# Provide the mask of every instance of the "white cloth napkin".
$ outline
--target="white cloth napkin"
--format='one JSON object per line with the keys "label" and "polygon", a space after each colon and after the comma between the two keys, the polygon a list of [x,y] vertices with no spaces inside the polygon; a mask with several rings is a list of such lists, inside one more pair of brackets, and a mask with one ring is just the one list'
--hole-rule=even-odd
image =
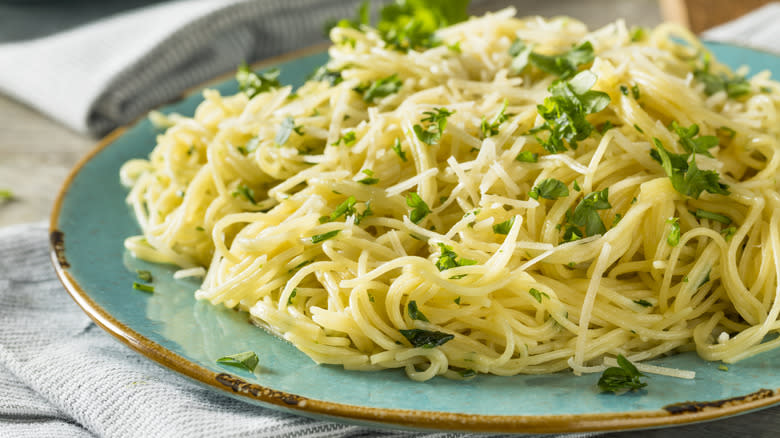
{"label": "white cloth napkin", "polygon": [[[75,130],[98,136],[119,125],[129,123],[147,110],[177,97],[181,91],[236,68],[240,62],[261,59],[323,41],[323,24],[328,18],[353,16],[359,0],[179,0],[140,8],[42,38],[0,44],[0,91],[31,106]],[[64,4],[62,14],[68,14],[68,7]]]}
{"label": "white cloth napkin", "polygon": [[706,40],[731,43],[780,54],[780,46],[778,42],[780,38],[780,2],[772,2],[737,19],[715,27],[702,33],[701,37]]}
{"label": "white cloth napkin", "polygon": [[[94,324],[76,305],[56,278],[49,256],[46,227],[43,223],[0,228],[0,437],[193,437],[391,437],[412,436],[444,438],[469,436],[455,433],[418,433],[388,429],[381,430],[324,421],[287,414],[245,403],[199,386],[171,371],[159,366],[121,344]],[[583,434],[569,437],[590,436]]]}

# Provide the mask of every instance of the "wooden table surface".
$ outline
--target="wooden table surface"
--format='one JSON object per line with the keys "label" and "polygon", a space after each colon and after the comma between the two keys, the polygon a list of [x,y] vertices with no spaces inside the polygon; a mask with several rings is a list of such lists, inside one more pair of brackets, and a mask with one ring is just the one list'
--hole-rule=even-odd
{"label": "wooden table surface", "polygon": [[[0,190],[9,189],[14,193],[14,199],[0,204],[0,227],[20,223],[48,220],[52,204],[65,177],[76,162],[96,145],[97,140],[75,132],[47,118],[36,111],[0,94]],[[660,15],[655,0],[594,0],[585,4],[576,0],[568,0],[544,2],[495,0],[486,0],[487,8],[514,3],[518,7],[520,15],[538,14],[543,15],[566,14],[574,16],[593,26],[605,24],[617,16],[625,16],[630,24],[652,25],[660,21]],[[673,428],[604,434],[604,437],[629,437],[650,438],[671,436],[702,437],[777,437],[780,433],[780,405],[765,410],[716,421]]]}

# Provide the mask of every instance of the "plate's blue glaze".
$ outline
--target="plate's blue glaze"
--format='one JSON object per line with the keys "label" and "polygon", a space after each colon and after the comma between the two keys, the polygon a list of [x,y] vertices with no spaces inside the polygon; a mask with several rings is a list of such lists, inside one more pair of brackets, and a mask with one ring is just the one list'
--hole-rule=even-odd
{"label": "plate's blue glaze", "polygon": [[[146,118],[117,137],[83,164],[66,184],[52,220],[52,229],[62,231],[64,238],[64,254],[70,266],[63,269],[76,283],[70,293],[87,296],[93,304],[84,307],[94,318],[96,313],[112,316],[119,328],[111,330],[126,340],[134,336],[122,331],[124,327],[182,357],[177,370],[196,378],[187,370],[199,366],[216,373],[228,372],[252,383],[306,398],[347,405],[334,415],[347,419],[367,419],[350,414],[362,407],[427,411],[421,418],[406,424],[435,426],[437,413],[476,414],[467,428],[474,430],[491,430],[487,416],[506,415],[520,419],[535,416],[576,416],[558,423],[558,430],[576,430],[578,417],[605,413],[619,420],[648,411],[660,416],[664,405],[692,400],[704,401],[743,396],[763,388],[777,390],[780,386],[780,349],[730,366],[728,372],[720,371],[717,363],[706,362],[689,352],[650,363],[697,371],[697,378],[690,381],[652,375],[645,390],[620,396],[599,393],[596,387],[597,375],[575,376],[568,372],[542,376],[479,376],[470,381],[460,382],[439,378],[423,383],[412,382],[399,370],[368,372],[347,371],[338,367],[317,365],[290,345],[249,324],[246,314],[212,306],[194,299],[197,282],[172,280],[172,267],[149,264],[132,258],[123,249],[123,238],[138,233],[138,228],[124,201],[126,190],[119,184],[118,169],[129,158],[144,157],[154,148],[157,131]],[[717,58],[732,66],[747,65],[755,72],[768,69],[780,75],[780,58],[770,54],[722,44],[712,44],[712,49]],[[318,53],[279,64],[282,82],[299,85],[308,73],[326,60],[326,54]],[[254,374],[219,365],[215,361],[218,357],[248,350],[259,352],[260,365]],[[155,277],[156,293],[148,294],[131,289],[136,269],[149,269]],[[190,114],[201,100],[200,93],[196,93],[175,104],[163,108],[163,112]],[[224,93],[235,93],[236,83],[231,80],[212,86]],[[636,427],[618,422],[605,428]],[[131,339],[131,344],[146,344],[146,339]],[[302,413],[312,414],[303,406]]]}

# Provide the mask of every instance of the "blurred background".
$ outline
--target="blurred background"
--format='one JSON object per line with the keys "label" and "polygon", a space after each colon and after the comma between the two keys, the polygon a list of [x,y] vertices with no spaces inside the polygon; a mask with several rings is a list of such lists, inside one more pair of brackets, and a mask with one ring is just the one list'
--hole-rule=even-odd
{"label": "blurred background", "polygon": [[[125,15],[178,2],[155,0],[0,0],[0,131],[0,226],[46,219],[59,189],[71,167],[93,147],[98,136],[107,130],[93,130],[41,113],[47,109],[45,95],[42,103],[20,103],[26,92],[34,94],[40,87],[60,92],[71,86],[69,78],[57,76],[60,65],[47,65],[47,59],[37,59],[29,67],[23,62],[9,65],[8,52],[20,56],[30,47],[37,47],[38,42],[58,39],[60,35],[68,34]],[[664,20],[679,22],[698,32],[739,16],[769,1],[764,0],[529,0],[472,0],[470,13],[477,14],[510,6],[516,7],[519,16],[538,15],[549,17],[563,15],[575,17],[594,29],[622,17],[630,25],[654,26]],[[270,51],[252,52],[250,62],[325,41],[321,28],[305,28],[295,30],[298,39],[273,46]],[[336,9],[353,11],[358,0],[320,0]],[[114,123],[125,124],[156,104],[144,106],[143,111],[128,111]],[[256,31],[270,33],[279,32],[278,22],[255,24]],[[226,71],[228,67],[221,67],[213,74],[181,87],[183,89]],[[309,0],[275,1],[290,9]],[[201,0],[195,3],[221,6],[228,3],[220,0]],[[24,88],[12,80],[30,74]],[[143,24],[134,28],[140,35],[149,30]],[[102,60],[94,56],[86,62],[94,62],[97,67]],[[229,60],[233,67],[243,59]],[[375,9],[383,0],[374,0]],[[139,70],[136,62],[129,70]],[[2,86],[10,80],[11,88]],[[45,76],[40,71],[51,69]],[[257,0],[271,4],[273,0]]]}

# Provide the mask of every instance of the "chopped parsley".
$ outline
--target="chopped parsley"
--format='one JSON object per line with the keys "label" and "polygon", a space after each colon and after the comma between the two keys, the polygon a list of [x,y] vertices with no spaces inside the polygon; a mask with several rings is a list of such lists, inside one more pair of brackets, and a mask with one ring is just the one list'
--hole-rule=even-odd
{"label": "chopped parsley", "polygon": [[673,247],[678,246],[681,235],[679,222],[679,218],[675,217],[667,219],[666,223],[667,221],[671,226],[669,233],[667,236],[667,241],[668,245]]}
{"label": "chopped parsley", "polygon": [[638,133],[644,134],[644,132],[642,128],[636,124],[633,125],[633,126]]}
{"label": "chopped parsley", "polygon": [[528,151],[521,151],[515,158],[515,160],[522,162],[534,163],[538,162],[538,160],[539,154]]}
{"label": "chopped parsley", "polygon": [[428,318],[418,309],[415,299],[408,302],[408,314],[411,319],[415,320],[419,320],[425,322],[429,322]]}
{"label": "chopped parsley", "polygon": [[356,143],[356,133],[353,131],[347,131],[338,138],[338,139],[330,145],[337,146],[342,143],[346,146],[350,146]]}
{"label": "chopped parsley", "polygon": [[714,221],[719,222],[725,225],[730,225],[732,221],[729,217],[716,213],[700,209],[698,209],[694,212],[694,216],[700,219],[706,219]]}
{"label": "chopped parsley", "polygon": [[281,85],[278,79],[280,72],[277,68],[258,73],[253,72],[246,63],[242,63],[239,67],[236,74],[236,79],[239,86],[239,90],[245,93],[250,99],[257,95],[280,87]]}
{"label": "chopped parsley", "polygon": [[645,377],[645,375],[638,371],[636,367],[622,355],[618,355],[617,358],[618,367],[610,367],[605,370],[598,381],[598,386],[602,392],[611,392],[616,393],[625,390],[638,390],[648,385],[641,381],[639,377]]}
{"label": "chopped parsley", "polygon": [[368,176],[357,181],[359,183],[366,185],[373,185],[378,183],[379,179],[375,177],[374,176],[374,172],[370,169],[364,169],[360,172]]}
{"label": "chopped parsley", "polygon": [[441,254],[435,264],[439,271],[442,271],[461,266],[473,265],[477,264],[475,260],[460,258],[458,256],[451,247],[441,243],[437,243],[441,251]]}
{"label": "chopped parsley", "polygon": [[529,293],[536,301],[540,303],[542,302],[542,298],[546,298],[549,299],[549,295],[536,289],[537,288],[530,288]]}
{"label": "chopped parsley", "polygon": [[424,217],[428,215],[431,211],[429,207],[416,192],[412,192],[407,195],[406,202],[408,206],[412,208],[410,212],[410,219],[413,223],[418,224]]}
{"label": "chopped parsley", "polygon": [[634,99],[636,100],[640,99],[641,96],[639,88],[637,84],[634,84],[631,88],[631,92]]}
{"label": "chopped parsley", "polygon": [[433,348],[437,346],[440,346],[453,339],[454,339],[454,335],[436,331],[431,331],[419,329],[402,330],[399,331],[414,347],[429,348]]}
{"label": "chopped parsley", "polygon": [[494,234],[507,235],[511,229],[515,221],[515,217],[513,217],[506,221],[493,225],[492,227]]}
{"label": "chopped parsley", "polygon": [[581,188],[576,180],[574,180],[573,183],[573,189],[578,192],[582,191],[581,190]]}
{"label": "chopped parsley", "polygon": [[498,113],[494,115],[492,119],[488,122],[484,116],[482,119],[480,127],[482,133],[482,137],[486,138],[494,136],[498,134],[500,125],[513,115],[505,113],[508,103],[509,102],[505,99],[501,108]]}
{"label": "chopped parsley", "polygon": [[703,68],[694,70],[694,78],[704,85],[704,92],[709,96],[719,92],[725,92],[729,98],[738,98],[746,95],[750,93],[750,84],[744,76],[736,76],[730,77],[724,73],[716,74],[710,72],[710,66],[709,59],[705,58]]}
{"label": "chopped parsley", "polygon": [[587,121],[586,115],[596,113],[606,108],[610,101],[610,96],[606,93],[589,89],[598,81],[596,75],[588,70],[581,72],[568,81],[555,81],[547,90],[551,92],[551,96],[545,98],[543,104],[537,106],[538,114],[546,121],[542,125],[532,129],[530,133],[534,134],[541,131],[548,131],[549,135],[546,140],[536,136],[537,140],[549,153],[559,153],[567,150],[566,143],[573,149],[577,149],[577,142],[587,139],[593,130],[593,125]]}
{"label": "chopped parsley", "polygon": [[459,295],[458,297],[454,299],[454,302],[459,305],[461,302],[461,298]]}
{"label": "chopped parsley", "polygon": [[526,67],[529,61],[529,56],[532,51],[532,47],[525,44],[522,40],[518,38],[512,44],[509,49],[509,54],[512,58],[509,71],[514,75],[520,74]]}
{"label": "chopped parsley", "polygon": [[237,149],[242,155],[247,155],[255,151],[259,145],[260,141],[259,137],[254,137],[248,141],[244,146],[238,146]]}
{"label": "chopped parsley", "polygon": [[638,42],[642,40],[644,38],[645,34],[645,29],[640,26],[636,26],[631,28],[630,33],[630,40],[633,42]]}
{"label": "chopped parsley", "polygon": [[288,140],[293,132],[301,136],[304,134],[302,125],[296,125],[293,117],[287,116],[282,122],[279,129],[276,134],[275,139],[275,143],[279,146],[283,146]]}
{"label": "chopped parsley", "polygon": [[643,299],[638,299],[640,300],[634,300],[634,304],[635,303],[643,307],[652,307],[652,303],[649,302]]}
{"label": "chopped parsley", "polygon": [[356,199],[354,196],[350,196],[338,206],[336,208],[329,216],[324,216],[319,219],[320,223],[332,222],[336,220],[342,216],[348,217],[356,214],[356,210],[354,207],[356,203]]}
{"label": "chopped parsley", "polygon": [[216,360],[216,362],[227,365],[244,369],[248,371],[253,372],[259,362],[258,355],[254,352],[250,351],[236,354],[222,357]]}
{"label": "chopped parsley", "polygon": [[722,126],[718,128],[717,127],[716,133],[717,135],[732,139],[736,136],[736,131],[733,129],[727,126]]}
{"label": "chopped parsley", "polygon": [[313,244],[316,244],[332,238],[339,234],[342,230],[334,230],[332,231],[321,234],[315,235],[311,238]]}
{"label": "chopped parsley", "polygon": [[312,263],[316,260],[310,259],[310,260],[306,260],[300,263],[294,267],[288,270],[288,273],[294,273],[301,269],[302,268]]}
{"label": "chopped parsley", "polygon": [[136,270],[139,279],[143,281],[148,283],[153,281],[153,277],[150,271],[146,270]]}
{"label": "chopped parsley", "polygon": [[571,218],[571,222],[578,227],[584,227],[585,236],[591,236],[599,234],[605,234],[606,228],[597,211],[608,209],[612,207],[608,200],[608,187],[603,190],[590,193],[583,198],[575,208]]}
{"label": "chopped parsley", "polygon": [[392,144],[392,149],[399,157],[403,162],[407,162],[406,152],[402,150],[401,144],[399,139],[397,138],[396,138],[393,145]]}
{"label": "chopped parsley", "polygon": [[447,119],[456,112],[454,111],[450,111],[446,108],[433,108],[433,111],[426,111],[422,113],[426,116],[420,120],[427,125],[415,124],[413,128],[415,134],[419,140],[429,145],[437,144],[441,138],[447,124]]}
{"label": "chopped parsley", "polygon": [[614,128],[615,127],[612,123],[612,122],[608,120],[602,124],[597,128],[598,133],[602,135],[603,135],[609,130]]}
{"label": "chopped parsley", "polygon": [[550,178],[544,180],[535,186],[529,193],[529,197],[536,199],[540,197],[547,199],[554,200],[559,198],[568,196],[569,192],[568,187],[562,182],[554,178]]}
{"label": "chopped parsley", "polygon": [[722,230],[721,233],[723,234],[724,238],[727,242],[733,237],[737,230],[736,227],[732,226]]}
{"label": "chopped parsley", "polygon": [[154,286],[146,284],[135,282],[133,282],[133,289],[142,291],[144,292],[153,293],[155,290]]}
{"label": "chopped parsley", "polygon": [[233,197],[236,197],[240,195],[247,199],[252,205],[257,205],[254,192],[251,188],[241,183],[232,194]]}
{"label": "chopped parsley", "polygon": [[373,103],[378,98],[385,97],[397,93],[400,89],[403,83],[396,73],[389,76],[375,81],[367,85],[357,87],[355,90],[363,95],[364,102]]}
{"label": "chopped parsley", "polygon": [[622,84],[619,87],[620,90],[623,95],[628,96],[629,92],[629,90],[627,86]]}
{"label": "chopped parsley", "polygon": [[442,43],[435,33],[437,29],[467,20],[468,16],[467,10],[470,0],[407,0],[393,2],[382,8],[377,28],[381,36],[391,49],[403,52],[430,48],[438,46]]}
{"label": "chopped parsley", "polygon": [[297,288],[294,288],[289,296],[287,304],[290,305],[294,304],[293,303],[293,299],[296,297],[297,293]]}
{"label": "chopped parsley", "polygon": [[313,81],[328,82],[332,87],[344,81],[340,71],[334,71],[330,70],[324,65],[318,68],[313,74],[311,78]]}
{"label": "chopped parsley", "polygon": [[653,138],[655,149],[650,151],[650,155],[658,162],[662,165],[674,188],[680,193],[697,199],[704,190],[710,193],[729,195],[728,186],[719,181],[719,174],[715,171],[698,169],[695,159],[695,152],[688,154],[677,154],[667,151],[659,139]]}
{"label": "chopped parsley", "polygon": [[556,55],[544,55],[532,52],[527,56],[530,63],[541,70],[558,76],[562,79],[567,79],[574,76],[577,73],[580,66],[591,63],[595,57],[592,45],[588,40],[564,53]]}
{"label": "chopped parsley", "polygon": [[702,154],[712,158],[712,156],[709,149],[718,145],[720,140],[715,136],[699,136],[698,138],[694,138],[699,132],[699,126],[694,124],[687,128],[678,125],[676,121],[672,121],[672,128],[679,137],[679,142],[686,152],[691,153]]}

